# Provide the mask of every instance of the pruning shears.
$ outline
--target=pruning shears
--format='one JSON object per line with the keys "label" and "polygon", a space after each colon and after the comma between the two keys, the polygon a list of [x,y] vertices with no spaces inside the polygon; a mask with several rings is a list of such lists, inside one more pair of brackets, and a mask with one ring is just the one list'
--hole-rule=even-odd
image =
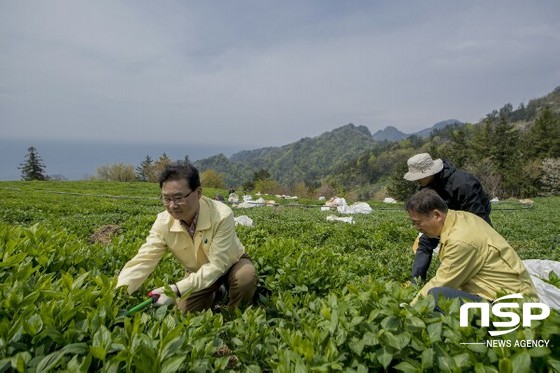
{"label": "pruning shears", "polygon": [[129,316],[133,314],[146,308],[157,301],[160,295],[158,294],[151,294],[150,297],[141,303],[133,307],[124,313],[124,316],[128,317]]}
{"label": "pruning shears", "polygon": [[114,326],[123,326],[125,322],[125,319],[135,313],[145,309],[154,303],[159,299],[160,294],[151,294],[148,299],[126,311],[121,310],[118,315],[114,321]]}

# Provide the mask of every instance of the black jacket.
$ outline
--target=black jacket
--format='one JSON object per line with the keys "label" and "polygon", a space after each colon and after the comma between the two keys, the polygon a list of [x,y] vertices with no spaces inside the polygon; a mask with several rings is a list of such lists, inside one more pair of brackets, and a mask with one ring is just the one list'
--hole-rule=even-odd
{"label": "black jacket", "polygon": [[482,187],[481,183],[472,175],[455,167],[448,160],[443,160],[443,169],[437,174],[432,182],[427,187],[434,189],[446,202],[449,208],[455,210],[467,211],[476,214],[491,224],[490,218],[491,206],[490,202]]}

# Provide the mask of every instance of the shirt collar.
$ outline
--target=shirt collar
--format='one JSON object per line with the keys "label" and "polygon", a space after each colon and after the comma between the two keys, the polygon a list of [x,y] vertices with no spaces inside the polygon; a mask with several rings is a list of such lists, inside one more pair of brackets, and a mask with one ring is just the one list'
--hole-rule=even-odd
{"label": "shirt collar", "polygon": [[196,232],[199,215],[200,209],[200,207],[196,212],[192,222],[193,223],[189,224],[183,220],[180,221],[181,225],[185,228],[191,237],[191,238],[194,237],[195,232]]}
{"label": "shirt collar", "polygon": [[446,241],[450,231],[454,225],[457,217],[455,211],[450,209],[448,209],[445,221],[443,225],[442,230],[440,234],[440,242],[444,242]]}
{"label": "shirt collar", "polygon": [[199,212],[200,212],[197,225],[198,225],[198,230],[205,230],[210,228],[211,226],[210,215],[210,208],[208,200],[206,197],[201,197],[199,201]]}

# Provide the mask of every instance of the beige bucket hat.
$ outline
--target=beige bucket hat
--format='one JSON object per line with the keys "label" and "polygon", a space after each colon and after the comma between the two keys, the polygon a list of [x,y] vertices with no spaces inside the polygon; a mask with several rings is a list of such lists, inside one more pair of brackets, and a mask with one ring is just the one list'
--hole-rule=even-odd
{"label": "beige bucket hat", "polygon": [[440,159],[433,160],[429,153],[421,153],[409,158],[407,162],[409,171],[404,175],[404,179],[411,181],[415,181],[429,176],[435,175],[443,169],[443,161]]}

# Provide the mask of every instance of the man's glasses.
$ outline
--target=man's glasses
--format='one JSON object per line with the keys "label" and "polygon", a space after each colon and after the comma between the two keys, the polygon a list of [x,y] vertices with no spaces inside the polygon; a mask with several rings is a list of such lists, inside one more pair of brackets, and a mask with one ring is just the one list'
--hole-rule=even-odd
{"label": "man's glasses", "polygon": [[191,190],[190,192],[183,196],[168,197],[164,196],[161,197],[162,203],[165,205],[170,205],[172,201],[173,202],[176,204],[182,204],[186,201],[184,200],[189,197],[194,191],[195,190]]}

